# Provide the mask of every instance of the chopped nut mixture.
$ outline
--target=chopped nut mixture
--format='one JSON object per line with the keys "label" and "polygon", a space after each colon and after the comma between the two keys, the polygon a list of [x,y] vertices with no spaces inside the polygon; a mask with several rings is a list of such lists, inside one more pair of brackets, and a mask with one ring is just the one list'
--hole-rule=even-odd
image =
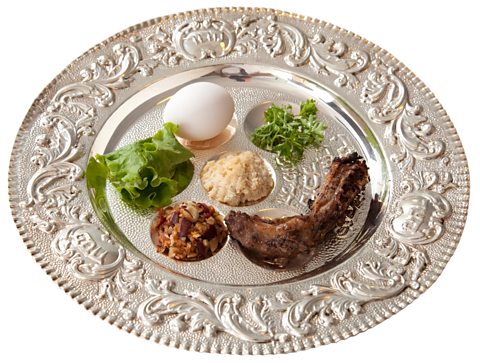
{"label": "chopped nut mixture", "polygon": [[178,260],[191,261],[201,260],[209,257],[218,252],[225,243],[228,232],[220,215],[214,208],[203,203],[189,202],[185,202],[176,205],[163,208],[157,210],[157,214],[151,225],[151,233],[152,239],[157,248],[157,252],[164,254],[171,258]]}

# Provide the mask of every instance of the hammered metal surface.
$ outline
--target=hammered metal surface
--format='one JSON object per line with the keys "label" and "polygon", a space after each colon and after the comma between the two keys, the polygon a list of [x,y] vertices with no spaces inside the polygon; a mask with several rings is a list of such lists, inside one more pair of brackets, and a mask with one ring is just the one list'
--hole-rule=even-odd
{"label": "hammered metal surface", "polygon": [[[469,186],[468,168],[462,147],[453,125],[433,94],[405,67],[385,51],[363,39],[330,24],[274,10],[233,8],[196,11],[157,19],[132,27],[85,53],[56,78],[35,101],[19,131],[12,153],[9,176],[10,198],[14,219],[27,246],[44,269],[74,298],[97,315],[126,330],[161,343],[192,350],[242,354],[265,354],[295,351],[334,342],[370,328],[405,307],[434,282],[453,253],[463,229],[468,206]],[[224,151],[253,149],[273,166],[273,157],[249,144],[250,113],[265,102],[297,102],[311,96],[321,104],[320,117],[329,125],[323,149],[310,152],[296,171],[288,171],[274,166],[276,183],[271,195],[260,203],[242,208],[250,213],[275,207],[294,212],[305,212],[307,202],[325,174],[332,156],[355,150],[363,154],[369,166],[371,182],[351,217],[302,270],[274,271],[255,265],[232,240],[215,256],[202,262],[179,264],[153,252],[148,233],[151,212],[133,212],[119,201],[114,190],[108,189],[107,202],[92,206],[82,175],[90,152],[110,150],[155,133],[161,123],[164,100],[183,84],[201,79],[223,84],[235,99],[237,128],[232,140],[216,149],[196,152],[194,181],[176,200],[197,199],[213,204],[224,214],[230,209],[207,198],[197,178],[204,162]]]}

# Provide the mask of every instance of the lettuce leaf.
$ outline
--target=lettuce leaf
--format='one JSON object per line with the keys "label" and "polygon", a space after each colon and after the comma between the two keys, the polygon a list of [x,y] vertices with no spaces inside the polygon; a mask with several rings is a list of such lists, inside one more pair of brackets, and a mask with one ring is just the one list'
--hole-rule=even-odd
{"label": "lettuce leaf", "polygon": [[191,152],[183,147],[177,140],[174,135],[178,127],[171,123],[166,123],[163,129],[159,130],[154,136],[128,145],[106,155],[98,155],[90,158],[86,171],[87,187],[99,190],[104,188],[105,181],[109,180],[126,203],[139,208],[162,207],[171,203],[171,198],[186,188],[192,179],[194,167],[189,159],[194,156]]}

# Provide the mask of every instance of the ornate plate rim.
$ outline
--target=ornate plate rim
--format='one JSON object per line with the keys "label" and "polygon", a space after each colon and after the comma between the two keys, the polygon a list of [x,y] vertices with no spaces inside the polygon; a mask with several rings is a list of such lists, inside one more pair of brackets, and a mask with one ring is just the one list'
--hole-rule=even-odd
{"label": "ornate plate rim", "polygon": [[[432,92],[406,66],[389,53],[367,40],[349,31],[324,21],[275,9],[242,7],[224,7],[218,8],[201,9],[173,14],[159,17],[139,23],[119,32],[91,48],[78,57],[60,72],[41,92],[33,102],[18,131],[11,154],[8,177],[9,201],[14,221],[26,246],[34,258],[51,278],[70,296],[89,311],[121,329],[164,344],[190,350],[242,354],[262,354],[290,352],[338,341],[353,336],[374,326],[401,310],[429,288],[442,272],[446,264],[453,254],[462,234],[467,217],[470,191],[468,164],[464,150],[455,128],[447,114]],[[221,15],[222,13],[253,14],[272,15],[305,21],[312,26],[328,28],[337,35],[347,36],[369,47],[369,52],[379,54],[403,72],[405,77],[414,84],[415,89],[420,90],[423,96],[435,106],[437,114],[441,114],[440,120],[445,126],[445,131],[452,140],[453,150],[457,156],[463,182],[464,197],[461,201],[462,206],[456,214],[455,228],[447,234],[452,237],[441,266],[435,270],[422,286],[412,286],[415,292],[408,296],[399,292],[400,301],[393,301],[387,310],[376,312],[368,322],[331,335],[296,341],[284,340],[285,337],[279,336],[277,341],[282,344],[275,346],[243,341],[231,341],[222,348],[217,345],[208,343],[203,345],[191,344],[188,338],[184,340],[177,335],[175,339],[152,334],[143,334],[144,325],[139,329],[120,320],[118,316],[114,317],[91,301],[82,296],[82,291],[71,287],[68,279],[59,275],[54,267],[44,258],[35,244],[35,237],[31,237],[28,230],[23,223],[19,197],[14,184],[17,175],[14,167],[18,158],[18,154],[25,137],[25,133],[34,122],[33,114],[36,107],[45,108],[45,97],[69,71],[71,67],[108,44],[137,30],[156,25],[170,19],[183,18],[194,15],[201,16]],[[402,264],[402,258],[410,259],[413,251],[407,252],[408,256],[403,255],[405,251],[394,243],[380,246],[385,256],[389,256]],[[434,176],[433,181],[428,179],[433,176],[426,176],[426,180],[416,180],[406,186],[413,193],[427,192],[432,186],[437,187],[438,177]],[[158,293],[172,291],[173,287],[164,282],[157,283],[150,281],[151,289]],[[393,275],[384,276],[387,282],[398,277],[394,271],[390,271]],[[417,263],[423,265],[427,256],[419,256]],[[379,277],[374,265],[372,269],[366,272]],[[282,296],[278,298],[281,304],[283,298],[288,305],[288,296]],[[320,290],[311,292],[312,298],[321,294]],[[349,306],[350,313],[355,313],[356,306]],[[420,189],[414,183],[420,183],[427,187]],[[343,289],[342,280],[338,280],[338,288]],[[413,244],[429,243],[424,241],[412,241]],[[440,189],[435,189],[432,193],[441,194]],[[416,110],[411,110],[413,116],[417,115]],[[438,195],[430,195],[425,198],[434,198]],[[448,187],[439,183],[439,188]],[[208,330],[208,326],[202,326],[203,330]],[[407,97],[407,107],[411,106]],[[233,322],[232,330],[236,329]],[[442,200],[435,200],[441,204]],[[82,218],[76,214],[75,218]]]}

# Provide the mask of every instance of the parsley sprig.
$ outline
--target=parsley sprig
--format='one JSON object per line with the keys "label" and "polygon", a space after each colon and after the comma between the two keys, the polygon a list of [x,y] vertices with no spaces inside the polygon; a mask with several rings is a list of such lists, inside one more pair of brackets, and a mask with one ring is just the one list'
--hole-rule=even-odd
{"label": "parsley sprig", "polygon": [[257,128],[251,136],[251,140],[255,145],[264,150],[277,154],[277,163],[292,166],[297,164],[302,160],[304,152],[307,147],[318,147],[323,142],[326,125],[318,121],[316,116],[317,110],[314,100],[308,100],[300,105],[300,111],[298,115],[293,115],[291,105],[281,106],[273,105],[267,109],[264,113],[265,124]]}

